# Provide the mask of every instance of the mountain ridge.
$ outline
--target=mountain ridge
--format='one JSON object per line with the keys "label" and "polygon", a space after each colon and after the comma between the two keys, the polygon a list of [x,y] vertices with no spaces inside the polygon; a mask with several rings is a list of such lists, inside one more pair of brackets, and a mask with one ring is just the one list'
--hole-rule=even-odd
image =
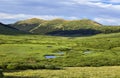
{"label": "mountain ridge", "polygon": [[[1,25],[6,27],[6,26],[11,29],[18,30],[16,31],[21,31],[33,34],[47,35],[51,35],[66,36],[76,36],[74,35],[80,36],[89,35],[93,35],[101,33],[105,33],[106,34],[111,33],[115,33],[120,32],[120,26],[105,26],[95,21],[93,21],[89,19],[74,20],[70,20],[60,19],[61,18],[50,20],[46,20],[35,18],[30,18],[32,19],[21,20],[12,24],[6,25],[5,25],[1,23]],[[8,32],[7,30],[6,32]]]}
{"label": "mountain ridge", "polygon": [[76,20],[66,20],[58,18],[59,19],[48,20],[44,20],[36,18],[31,18],[33,19],[30,19],[19,21],[11,25],[12,26],[20,30],[27,31],[31,33],[38,34],[47,34],[55,31],[74,30],[85,29],[83,28],[87,29],[85,28],[89,28],[93,27],[91,28],[98,27],[102,26],[102,24],[96,22],[88,19]]}

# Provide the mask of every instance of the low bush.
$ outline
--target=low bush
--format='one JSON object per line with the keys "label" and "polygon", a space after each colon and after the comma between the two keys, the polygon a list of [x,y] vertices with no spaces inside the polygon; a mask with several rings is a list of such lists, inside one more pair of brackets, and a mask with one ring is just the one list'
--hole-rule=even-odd
{"label": "low bush", "polygon": [[1,78],[5,77],[3,75],[3,71],[4,70],[0,69],[0,78]]}

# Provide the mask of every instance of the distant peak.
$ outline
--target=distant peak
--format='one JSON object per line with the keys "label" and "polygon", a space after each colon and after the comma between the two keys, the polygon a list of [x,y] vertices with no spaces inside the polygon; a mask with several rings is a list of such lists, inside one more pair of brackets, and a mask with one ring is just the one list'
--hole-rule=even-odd
{"label": "distant peak", "polygon": [[38,24],[44,21],[43,19],[36,18],[32,18],[30,19],[22,20],[15,23],[18,24]]}
{"label": "distant peak", "polygon": [[34,18],[31,18],[29,19],[26,20],[42,20],[44,19]]}

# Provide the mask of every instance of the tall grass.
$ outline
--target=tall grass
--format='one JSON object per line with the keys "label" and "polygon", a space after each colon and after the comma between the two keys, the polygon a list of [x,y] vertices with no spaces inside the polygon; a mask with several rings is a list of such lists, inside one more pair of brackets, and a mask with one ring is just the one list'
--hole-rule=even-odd
{"label": "tall grass", "polygon": [[[7,70],[16,69],[41,69],[51,67],[53,68],[54,66],[57,67],[65,67],[72,66],[70,67],[81,66],[116,66],[120,65],[120,33],[116,33],[112,34],[103,34],[94,36],[84,37],[63,37],[55,36],[29,35],[20,35],[16,36],[4,35],[0,35],[0,68]],[[51,55],[58,56],[57,58],[51,59],[47,59],[46,60],[45,55]],[[63,55],[55,54],[58,52],[64,52],[64,54]],[[91,52],[87,54],[84,52],[89,51]]]}
{"label": "tall grass", "polygon": [[120,78],[120,66],[114,66],[112,67],[72,67],[64,68],[64,70],[27,70],[23,71],[9,72],[4,72],[5,78]]}

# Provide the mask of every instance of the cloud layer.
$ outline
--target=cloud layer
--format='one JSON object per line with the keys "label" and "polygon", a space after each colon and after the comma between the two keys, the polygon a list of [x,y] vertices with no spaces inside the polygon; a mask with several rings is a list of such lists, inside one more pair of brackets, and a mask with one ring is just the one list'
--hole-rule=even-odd
{"label": "cloud layer", "polygon": [[28,19],[33,18],[37,18],[47,20],[55,19],[60,18],[62,18],[70,20],[79,19],[79,18],[72,16],[70,17],[62,16],[48,15],[37,15],[23,14],[12,14],[4,13],[0,13],[0,20],[8,20],[6,21],[10,23],[12,21],[7,21],[12,19],[13,21],[18,20]]}
{"label": "cloud layer", "polygon": [[118,0],[57,0],[59,1],[53,0],[0,0],[0,21],[7,23],[14,22],[18,20],[26,19],[29,18],[36,17],[44,19],[65,18],[63,19],[77,19],[88,18],[94,20],[103,24],[110,25],[108,24],[116,25],[120,25],[120,19],[119,21],[120,15],[120,1]]}

